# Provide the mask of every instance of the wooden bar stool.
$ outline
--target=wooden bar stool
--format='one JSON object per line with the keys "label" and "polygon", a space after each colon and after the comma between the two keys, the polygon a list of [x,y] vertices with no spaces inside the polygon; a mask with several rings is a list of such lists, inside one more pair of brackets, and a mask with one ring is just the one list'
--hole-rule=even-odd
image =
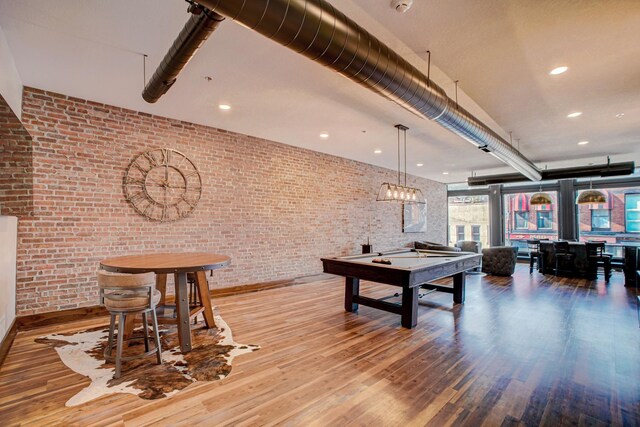
{"label": "wooden bar stool", "polygon": [[[161,297],[161,293],[155,289],[155,273],[131,274],[116,273],[99,270],[98,275],[98,282],[100,289],[100,303],[110,312],[110,323],[108,343],[104,351],[105,360],[115,363],[115,378],[119,378],[121,374],[121,368],[122,362],[149,356],[155,353],[157,358],[157,363],[162,365],[161,346],[155,309]],[[128,316],[134,316],[138,314],[142,314],[142,321],[145,351],[139,354],[123,357],[123,346],[125,341],[137,340],[139,337],[124,338],[125,332],[124,326]],[[148,319],[147,314],[151,314],[151,320],[154,337],[149,337]],[[118,323],[118,331],[115,345],[114,340],[116,316],[120,316]],[[150,350],[150,340],[155,342],[154,348]],[[115,358],[112,353],[115,346],[116,352]]]}

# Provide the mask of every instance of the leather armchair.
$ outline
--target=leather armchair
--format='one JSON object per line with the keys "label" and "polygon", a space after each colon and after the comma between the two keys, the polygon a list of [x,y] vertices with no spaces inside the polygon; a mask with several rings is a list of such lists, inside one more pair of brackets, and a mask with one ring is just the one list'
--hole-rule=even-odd
{"label": "leather armchair", "polygon": [[482,245],[480,241],[465,240],[461,240],[461,241],[456,242],[455,246],[461,250],[461,251],[466,252],[482,253]]}
{"label": "leather armchair", "polygon": [[[482,245],[480,241],[466,240],[463,240],[456,242],[455,246],[463,252],[482,253]],[[477,267],[470,271],[477,273],[481,273],[481,267]]]}
{"label": "leather armchair", "polygon": [[491,275],[510,276],[514,273],[517,260],[518,248],[510,246],[500,246],[487,248],[482,250],[482,272]]}

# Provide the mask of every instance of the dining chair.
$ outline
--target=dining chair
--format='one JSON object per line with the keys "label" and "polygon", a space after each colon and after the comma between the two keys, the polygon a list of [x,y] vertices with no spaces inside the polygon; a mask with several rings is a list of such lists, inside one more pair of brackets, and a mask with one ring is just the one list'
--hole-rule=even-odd
{"label": "dining chair", "polygon": [[543,272],[542,259],[542,254],[540,250],[540,240],[536,239],[530,239],[526,241],[529,254],[530,274],[532,274],[534,265],[535,263],[539,271]]}
{"label": "dining chair", "polygon": [[588,263],[588,277],[594,280],[597,276],[597,271],[599,267],[603,267],[605,280],[608,282],[611,276],[612,266],[611,259],[612,261],[612,256],[605,253],[605,242],[589,241],[585,243]]}
{"label": "dining chair", "polygon": [[574,267],[575,254],[570,252],[570,245],[568,241],[554,241],[553,244],[555,259],[555,266],[554,275],[560,275],[560,272],[563,272],[571,274],[575,274],[575,265]]}
{"label": "dining chair", "polygon": [[[98,282],[100,290],[100,302],[110,313],[110,322],[108,342],[104,350],[104,357],[106,361],[115,362],[115,373],[114,378],[119,378],[121,374],[122,362],[149,356],[155,353],[158,364],[162,364],[161,345],[155,309],[161,298],[161,292],[155,289],[155,273],[131,274],[116,273],[99,270],[98,275]],[[140,337],[124,337],[124,326],[128,316],[134,316],[140,314],[142,317],[142,324],[144,343],[144,352],[123,357],[124,342],[138,341]],[[148,314],[151,318],[153,337],[149,336]],[[119,315],[118,328],[115,345],[114,340],[116,319]],[[154,341],[154,348],[150,350],[150,341]],[[116,353],[114,357],[112,353],[115,347]]]}

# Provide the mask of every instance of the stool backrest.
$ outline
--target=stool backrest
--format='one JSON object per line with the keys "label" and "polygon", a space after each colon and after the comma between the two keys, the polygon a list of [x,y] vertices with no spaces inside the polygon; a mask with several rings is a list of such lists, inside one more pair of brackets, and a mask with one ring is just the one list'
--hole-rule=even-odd
{"label": "stool backrest", "polygon": [[564,254],[569,253],[569,246],[570,248],[569,242],[565,241],[554,241],[553,244],[554,250],[556,254]]}
{"label": "stool backrest", "polygon": [[538,252],[540,248],[540,240],[536,239],[531,239],[527,240],[527,245],[529,252]]}
{"label": "stool backrest", "polygon": [[156,305],[153,296],[155,289],[155,273],[152,272],[139,274],[131,274],[117,273],[100,270],[98,272],[98,283],[100,290],[100,304],[105,306],[109,309],[115,307],[126,310],[133,310],[137,308],[152,308]]}
{"label": "stool backrest", "polygon": [[605,243],[603,242],[586,242],[586,251],[588,256],[595,256],[599,257],[603,256],[605,248]]}

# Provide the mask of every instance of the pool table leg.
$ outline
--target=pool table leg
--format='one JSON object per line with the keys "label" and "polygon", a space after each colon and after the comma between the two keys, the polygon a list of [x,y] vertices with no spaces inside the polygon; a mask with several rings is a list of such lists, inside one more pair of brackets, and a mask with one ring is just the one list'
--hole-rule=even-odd
{"label": "pool table leg", "polygon": [[408,289],[403,287],[402,294],[402,304],[401,321],[401,325],[406,328],[414,328],[417,324],[418,299],[420,286],[416,286]]}
{"label": "pool table leg", "polygon": [[345,310],[348,312],[358,312],[358,304],[353,302],[353,297],[359,295],[359,278],[346,277],[345,282]]}
{"label": "pool table leg", "polygon": [[453,278],[453,299],[454,303],[464,303],[465,299],[465,292],[466,272],[462,272],[454,275]]}

